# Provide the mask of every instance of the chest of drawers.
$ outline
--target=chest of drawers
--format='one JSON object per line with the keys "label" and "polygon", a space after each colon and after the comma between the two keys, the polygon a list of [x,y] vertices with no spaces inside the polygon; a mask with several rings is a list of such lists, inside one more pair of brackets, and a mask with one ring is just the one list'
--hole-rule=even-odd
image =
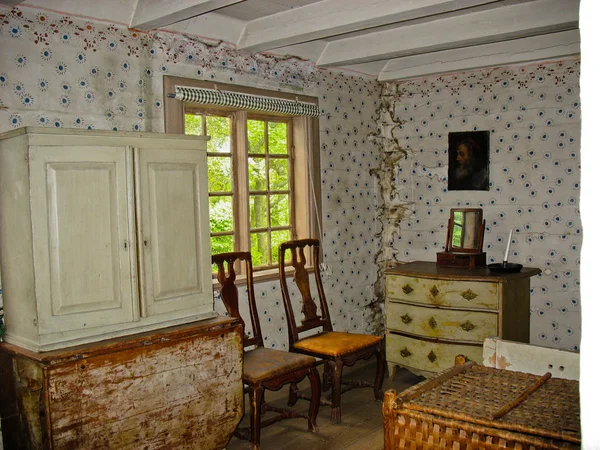
{"label": "chest of drawers", "polygon": [[511,341],[529,342],[530,277],[541,272],[536,268],[523,268],[521,272],[513,274],[497,274],[485,268],[462,269],[437,267],[435,262],[413,262],[390,267],[386,271],[386,356],[390,377],[394,377],[397,366],[404,367],[419,375],[430,376],[454,365],[454,356],[461,354],[478,363],[482,364],[482,347],[485,336],[497,336]]}

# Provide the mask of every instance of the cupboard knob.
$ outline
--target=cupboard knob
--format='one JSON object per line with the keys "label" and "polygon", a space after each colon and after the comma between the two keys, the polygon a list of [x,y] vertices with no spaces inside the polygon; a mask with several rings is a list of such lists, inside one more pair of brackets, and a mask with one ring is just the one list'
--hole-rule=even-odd
{"label": "cupboard knob", "polygon": [[472,324],[468,319],[467,321],[460,325],[460,327],[464,330],[468,332],[476,328],[476,326]]}
{"label": "cupboard knob", "polygon": [[461,294],[461,296],[465,299],[470,301],[471,300],[472,300],[478,296],[478,294],[477,294],[470,289],[469,289]]}
{"label": "cupboard knob", "polygon": [[436,361],[437,357],[432,350],[428,355],[429,356],[427,356],[431,363],[434,363],[432,362]]}
{"label": "cupboard knob", "polygon": [[410,293],[414,290],[410,285],[406,284],[406,285],[402,287],[402,289],[405,294],[409,294]]}
{"label": "cupboard knob", "polygon": [[400,351],[400,355],[405,358],[411,355],[412,353],[405,347],[404,349]]}
{"label": "cupboard knob", "polygon": [[406,314],[402,316],[401,315],[401,320],[407,325],[412,322],[413,319],[407,314]]}
{"label": "cupboard knob", "polygon": [[434,329],[437,327],[437,323],[433,316],[429,319],[428,323],[431,328]]}

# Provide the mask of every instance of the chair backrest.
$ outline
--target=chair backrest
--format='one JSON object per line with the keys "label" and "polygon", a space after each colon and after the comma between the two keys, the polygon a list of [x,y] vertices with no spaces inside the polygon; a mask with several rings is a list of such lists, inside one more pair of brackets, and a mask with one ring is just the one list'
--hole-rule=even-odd
{"label": "chair backrest", "polygon": [[[220,284],[220,296],[227,310],[230,317],[238,318],[242,323],[244,333],[243,344],[244,348],[253,345],[259,347],[263,347],[263,340],[255,301],[252,264],[250,252],[230,252],[212,255],[212,263],[216,265],[218,269],[217,278]],[[235,283],[236,276],[234,268],[234,263],[239,260],[245,267],[249,306],[250,318],[252,326],[252,333],[249,337],[246,333],[246,326],[239,310],[239,298],[238,289]],[[227,263],[227,270],[224,268]]]}
{"label": "chair backrest", "polygon": [[[288,331],[290,343],[290,348],[299,338],[299,333],[323,326],[323,331],[332,331],[330,316],[318,267],[320,262],[320,242],[316,239],[303,239],[284,242],[279,246],[279,274],[284,303],[288,325]],[[286,251],[291,251],[292,265],[294,269],[294,279],[302,298],[302,310],[303,318],[300,325],[296,323],[285,273],[285,259]],[[306,253],[311,254],[315,278],[321,309],[320,315],[312,298],[310,287],[309,273],[307,269],[307,257]]]}

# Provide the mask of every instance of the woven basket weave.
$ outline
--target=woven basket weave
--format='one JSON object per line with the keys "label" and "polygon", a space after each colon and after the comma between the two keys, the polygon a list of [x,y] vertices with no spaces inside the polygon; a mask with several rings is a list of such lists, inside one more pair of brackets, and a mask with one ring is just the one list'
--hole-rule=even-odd
{"label": "woven basket weave", "polygon": [[515,449],[580,449],[579,382],[535,375],[486,367],[468,363],[450,369],[403,392],[398,397],[394,390],[386,391],[383,408],[385,427],[385,449]]}

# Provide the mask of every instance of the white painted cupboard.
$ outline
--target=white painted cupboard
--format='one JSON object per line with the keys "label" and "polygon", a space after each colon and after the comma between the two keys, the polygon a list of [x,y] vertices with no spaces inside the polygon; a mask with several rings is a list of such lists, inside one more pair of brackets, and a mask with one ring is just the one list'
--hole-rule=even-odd
{"label": "white painted cupboard", "polygon": [[46,351],[189,322],[214,316],[211,277],[206,150],[206,138],[166,134],[33,128],[21,128],[0,135],[0,250],[7,342],[35,351]]}

